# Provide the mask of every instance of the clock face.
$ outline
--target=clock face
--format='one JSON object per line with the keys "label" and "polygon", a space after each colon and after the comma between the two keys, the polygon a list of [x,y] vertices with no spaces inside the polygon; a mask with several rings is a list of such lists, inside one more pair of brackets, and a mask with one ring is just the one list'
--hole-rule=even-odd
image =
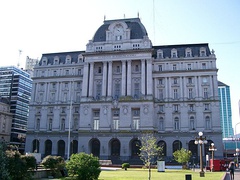
{"label": "clock face", "polygon": [[116,35],[122,35],[123,33],[123,27],[120,25],[116,25],[114,32]]}

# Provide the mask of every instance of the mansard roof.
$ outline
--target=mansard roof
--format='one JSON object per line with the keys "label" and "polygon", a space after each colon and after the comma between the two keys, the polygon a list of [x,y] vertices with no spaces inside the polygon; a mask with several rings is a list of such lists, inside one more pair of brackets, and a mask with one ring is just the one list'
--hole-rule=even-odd
{"label": "mansard roof", "polygon": [[209,43],[200,43],[198,44],[187,44],[171,45],[153,46],[154,51],[153,56],[154,57],[158,56],[157,55],[157,51],[160,50],[164,51],[163,52],[163,57],[171,57],[171,51],[172,49],[176,49],[177,51],[178,57],[185,57],[185,50],[188,48],[190,48],[192,53],[192,56],[199,56],[199,53],[201,48],[205,48],[206,50],[206,56],[212,55],[211,54],[208,44]]}
{"label": "mansard roof", "polygon": [[72,52],[66,52],[52,53],[48,53],[42,54],[41,60],[39,61],[39,65],[42,65],[42,60],[43,58],[47,58],[48,62],[48,64],[54,64],[54,57],[56,57],[56,55],[59,59],[59,65],[60,63],[65,64],[66,57],[69,55],[71,58],[71,62],[73,62],[77,63],[78,61],[78,56],[85,52],[86,51],[74,51]]}
{"label": "mansard roof", "polygon": [[146,30],[144,26],[141,22],[139,18],[132,18],[128,19],[123,19],[109,20],[105,20],[103,25],[100,26],[96,32],[93,38],[93,42],[102,42],[106,41],[106,32],[111,24],[115,22],[125,22],[130,30],[131,30],[130,37],[130,39],[143,39],[143,37],[148,35]]}

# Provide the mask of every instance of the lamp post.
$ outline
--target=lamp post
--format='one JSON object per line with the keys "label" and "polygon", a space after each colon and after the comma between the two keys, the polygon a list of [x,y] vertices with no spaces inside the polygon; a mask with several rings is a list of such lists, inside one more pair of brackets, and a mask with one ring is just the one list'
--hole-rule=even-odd
{"label": "lamp post", "polygon": [[214,151],[217,151],[216,146],[215,148],[214,143],[211,143],[211,145],[209,149],[210,152],[211,150],[212,154],[212,163],[211,170],[213,173],[214,169]]}
{"label": "lamp post", "polygon": [[200,177],[204,177],[205,176],[204,172],[205,173],[203,170],[203,156],[202,158],[203,152],[202,153],[203,149],[202,146],[203,144],[207,144],[207,142],[206,137],[203,137],[203,133],[201,132],[198,133],[199,137],[196,137],[195,140],[195,144],[199,144],[200,146]]}
{"label": "lamp post", "polygon": [[238,160],[239,152],[240,151],[239,148],[236,148],[236,155],[237,159],[236,164],[237,165],[236,168],[238,168],[239,162]]}

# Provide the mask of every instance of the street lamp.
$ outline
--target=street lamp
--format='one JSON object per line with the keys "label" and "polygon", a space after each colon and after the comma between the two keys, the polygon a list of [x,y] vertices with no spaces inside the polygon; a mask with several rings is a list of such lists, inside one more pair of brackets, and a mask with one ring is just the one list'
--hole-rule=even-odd
{"label": "street lamp", "polygon": [[238,169],[239,162],[238,162],[239,150],[240,152],[239,148],[236,148],[236,155],[237,159],[236,163],[237,161],[237,166],[236,166]]}
{"label": "street lamp", "polygon": [[206,137],[203,137],[203,132],[200,132],[198,133],[199,137],[196,137],[195,140],[195,144],[199,144],[200,146],[200,177],[204,177],[205,176],[204,174],[205,172],[203,170],[203,160],[202,153],[203,155],[202,150],[203,152],[202,147],[203,144],[207,144],[207,142]]}
{"label": "street lamp", "polygon": [[214,143],[211,143],[211,145],[209,149],[209,151],[212,151],[212,163],[211,166],[212,164],[211,169],[212,173],[214,170],[214,151],[217,151],[216,146],[215,148]]}

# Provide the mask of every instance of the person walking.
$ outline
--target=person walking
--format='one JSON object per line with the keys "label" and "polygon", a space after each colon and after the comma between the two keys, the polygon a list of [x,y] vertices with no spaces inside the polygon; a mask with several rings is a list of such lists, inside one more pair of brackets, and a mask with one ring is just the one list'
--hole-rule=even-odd
{"label": "person walking", "polygon": [[229,166],[230,176],[231,180],[234,180],[234,168],[235,170],[234,166],[234,162],[231,162]]}

